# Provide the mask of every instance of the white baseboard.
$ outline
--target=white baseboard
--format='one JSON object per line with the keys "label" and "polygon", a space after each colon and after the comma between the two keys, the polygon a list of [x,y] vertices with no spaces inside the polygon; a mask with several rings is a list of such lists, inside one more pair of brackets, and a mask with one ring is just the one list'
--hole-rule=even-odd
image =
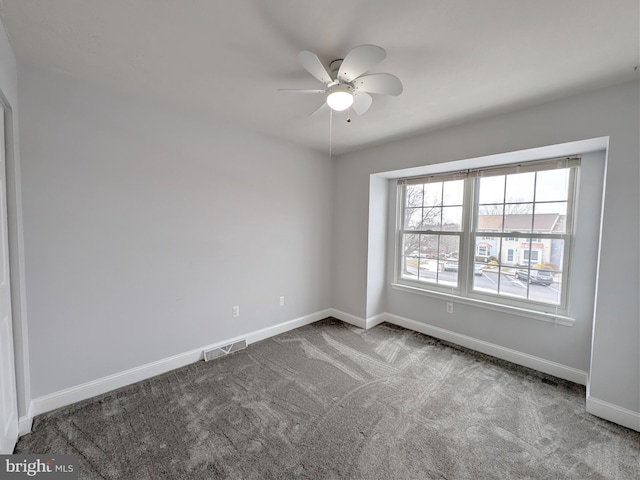
{"label": "white baseboard", "polygon": [[19,417],[19,431],[18,435],[21,436],[25,435],[31,432],[31,430],[33,422],[33,417],[29,416],[21,416],[23,417]]}
{"label": "white baseboard", "polygon": [[366,322],[366,328],[369,329],[374,327],[386,321],[387,317],[387,313],[383,313],[367,318],[365,324]]}
{"label": "white baseboard", "polygon": [[29,408],[27,414],[27,415],[19,417],[18,423],[19,431],[18,435],[21,436],[25,435],[31,432],[33,421],[35,415],[33,412],[33,402],[30,402]]}
{"label": "white baseboard", "polygon": [[[285,322],[258,330],[237,338],[238,340],[243,338],[247,340],[247,344],[249,344],[301,327],[318,321],[326,318],[332,316],[333,309],[326,309],[321,311],[317,312]],[[231,341],[227,341],[219,343],[213,347],[225,345],[233,342]],[[204,349],[208,349],[210,347],[204,347]]]}
{"label": "white baseboard", "polygon": [[640,432],[640,413],[633,411],[587,395],[586,404],[586,411],[589,413],[626,427]]}
{"label": "white baseboard", "polygon": [[56,392],[33,399],[29,411],[29,415],[20,419],[21,435],[28,433],[31,429],[31,424],[34,416],[132,384],[202,360],[204,350],[212,349],[244,339],[250,344],[320,320],[333,315],[331,308],[249,333],[245,335],[232,338],[210,345],[204,346],[176,355],[124,371]]}
{"label": "white baseboard", "polygon": [[588,376],[587,372],[583,371],[511,349],[461,334],[413,320],[387,313],[384,318],[387,322],[447,341],[520,365],[567,380],[586,386]]}
{"label": "white baseboard", "polygon": [[365,319],[356,316],[336,309],[329,309],[332,316],[346,323],[348,323],[360,328],[369,329],[374,327],[386,321],[386,313],[382,313]]}
{"label": "white baseboard", "polygon": [[363,319],[354,315],[332,308],[328,310],[331,312],[331,316],[340,320],[346,323],[348,323],[360,328],[367,329],[366,321]]}

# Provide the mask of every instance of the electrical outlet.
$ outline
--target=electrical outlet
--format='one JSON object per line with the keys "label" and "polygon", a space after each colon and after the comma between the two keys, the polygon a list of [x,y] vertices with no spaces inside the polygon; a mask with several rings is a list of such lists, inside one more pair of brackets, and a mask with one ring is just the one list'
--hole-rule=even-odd
{"label": "electrical outlet", "polygon": [[281,306],[282,308],[285,304],[285,298],[284,296],[280,296],[279,301],[280,308]]}
{"label": "electrical outlet", "polygon": [[446,302],[446,311],[447,313],[452,314],[453,312],[453,302]]}
{"label": "electrical outlet", "polygon": [[239,317],[240,315],[239,305],[238,307],[237,305],[232,307],[232,317]]}

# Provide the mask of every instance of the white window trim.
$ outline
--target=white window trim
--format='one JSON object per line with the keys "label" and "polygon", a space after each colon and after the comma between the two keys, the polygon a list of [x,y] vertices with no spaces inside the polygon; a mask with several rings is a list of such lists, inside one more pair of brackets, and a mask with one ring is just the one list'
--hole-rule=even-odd
{"label": "white window trim", "polygon": [[[475,177],[474,172],[488,168],[484,167],[477,170],[469,170],[469,174],[459,171],[446,172],[411,178],[399,179],[397,183],[396,250],[394,262],[394,280],[391,285],[394,289],[435,297],[453,299],[458,302],[546,321],[551,323],[572,326],[575,321],[569,314],[569,301],[568,297],[571,266],[571,255],[575,231],[573,220],[578,182],[577,173],[571,176],[571,190],[573,194],[568,200],[567,209],[567,223],[571,232],[560,236],[567,241],[567,254],[563,255],[562,271],[566,273],[561,286],[561,304],[557,306],[528,299],[512,298],[496,294],[473,291],[472,270],[470,256],[475,253],[475,237],[483,233],[476,230],[475,225],[471,226],[471,220],[477,217],[472,207],[463,209],[463,225],[468,226],[460,233],[460,250],[465,252],[461,257],[468,260],[459,263],[458,283],[456,287],[439,284],[424,283],[400,278],[404,209],[404,186],[413,184]],[[514,165],[498,165],[494,167],[489,166],[496,174],[517,173],[527,171],[538,171],[540,165],[562,162],[562,158],[532,159],[520,163],[513,172]],[[477,194],[474,181],[465,182],[465,204],[472,198],[472,206],[477,206]],[[522,234],[528,236],[534,234],[541,237],[558,238],[557,234],[548,235],[533,233]],[[515,232],[502,232],[496,235],[503,238]],[[580,154],[568,156],[579,159]],[[449,232],[430,232],[436,234]]]}

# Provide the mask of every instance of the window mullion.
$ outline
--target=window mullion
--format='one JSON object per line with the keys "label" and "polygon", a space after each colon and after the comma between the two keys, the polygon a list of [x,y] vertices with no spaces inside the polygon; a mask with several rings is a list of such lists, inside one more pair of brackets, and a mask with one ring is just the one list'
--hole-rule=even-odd
{"label": "window mullion", "polygon": [[565,243],[565,253],[561,267],[563,278],[561,296],[564,301],[564,307],[568,308],[568,294],[571,281],[571,276],[569,273],[572,269],[575,235],[574,225],[576,212],[575,210],[578,192],[578,176],[580,172],[579,168],[574,167],[570,169],[569,184],[568,188],[571,193],[567,200],[567,206],[564,232],[561,236]]}
{"label": "window mullion", "polygon": [[401,275],[399,275],[399,271],[403,268],[402,264],[404,260],[403,256],[405,225],[404,226],[405,218],[405,205],[406,189],[398,184],[397,200],[396,198],[397,206],[396,210],[397,214],[396,229],[397,233],[395,259],[394,278],[397,283],[400,279]]}
{"label": "window mullion", "polygon": [[471,289],[471,277],[473,273],[475,258],[475,254],[473,245],[475,244],[473,232],[476,224],[475,216],[477,195],[474,187],[475,183],[475,178],[466,178],[464,186],[462,222],[463,227],[462,231],[460,259],[459,263],[462,267],[462,271],[459,274],[459,282],[460,290],[466,297]]}

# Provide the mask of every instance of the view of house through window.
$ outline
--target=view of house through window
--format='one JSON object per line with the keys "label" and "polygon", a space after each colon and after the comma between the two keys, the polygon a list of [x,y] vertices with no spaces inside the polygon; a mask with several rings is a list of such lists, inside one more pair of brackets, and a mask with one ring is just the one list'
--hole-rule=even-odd
{"label": "view of house through window", "polygon": [[491,168],[474,171],[399,180],[401,215],[398,234],[399,245],[398,282],[431,290],[484,299],[541,310],[565,310],[571,238],[575,175],[580,160],[574,158],[536,162],[522,165]]}

